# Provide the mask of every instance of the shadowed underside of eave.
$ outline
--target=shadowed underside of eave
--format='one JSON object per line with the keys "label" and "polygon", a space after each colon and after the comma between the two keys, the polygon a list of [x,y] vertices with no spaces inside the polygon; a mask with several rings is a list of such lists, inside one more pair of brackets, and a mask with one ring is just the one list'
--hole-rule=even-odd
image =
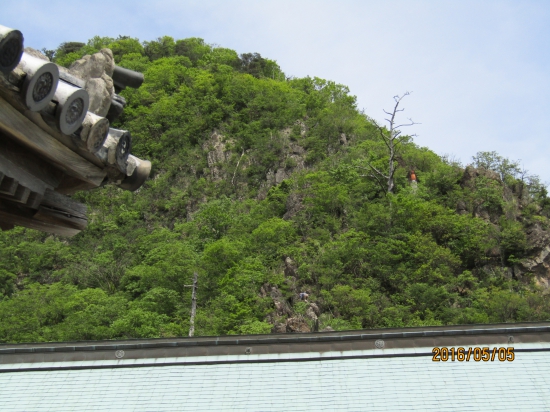
{"label": "shadowed underside of eave", "polygon": [[[0,229],[8,230],[17,225],[65,236],[73,236],[87,227],[86,206],[65,196],[81,190],[88,190],[112,183],[126,190],[136,190],[146,181],[151,169],[151,163],[131,155],[131,134],[127,131],[114,129],[108,126],[123,110],[126,101],[116,93],[125,87],[139,87],[143,81],[143,75],[114,65],[111,50],[105,49],[93,56],[85,56],[67,70],[52,63],[37,50],[23,48],[23,35],[18,31],[0,25]],[[89,81],[97,81],[98,66],[105,90],[112,98],[96,108],[98,99]]]}

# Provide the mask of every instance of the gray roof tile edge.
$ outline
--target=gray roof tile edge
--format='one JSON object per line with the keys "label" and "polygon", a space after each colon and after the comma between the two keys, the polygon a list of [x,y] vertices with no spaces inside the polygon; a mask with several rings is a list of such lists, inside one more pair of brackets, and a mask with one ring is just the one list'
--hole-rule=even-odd
{"label": "gray roof tile edge", "polygon": [[[365,354],[355,354],[351,355],[339,354],[330,354],[316,355],[304,353],[298,356],[272,357],[268,356],[247,358],[242,356],[231,356],[227,357],[215,356],[206,356],[200,360],[196,357],[189,359],[182,358],[167,362],[149,359],[121,361],[86,361],[63,362],[63,365],[57,366],[53,361],[41,366],[32,363],[10,367],[12,365],[1,365],[0,373],[7,373],[31,371],[79,370],[94,369],[110,369],[144,367],[185,366],[231,364],[275,363],[290,362],[309,362],[363,359],[390,358],[429,357],[434,356],[429,348],[413,348],[416,350],[399,353],[375,353],[374,349]],[[545,348],[516,349],[515,353],[544,352],[550,352],[550,346]]]}
{"label": "gray roof tile edge", "polygon": [[25,364],[33,366],[21,366],[10,368],[5,365],[0,369],[0,373],[8,373],[30,371],[80,370],[89,369],[110,369],[121,368],[144,367],[183,366],[206,365],[229,364],[271,363],[292,362],[311,362],[341,360],[347,360],[373,358],[408,357],[433,356],[431,352],[410,352],[412,353],[390,354],[379,354],[357,355],[348,356],[344,355],[332,356],[312,356],[275,358],[233,359],[198,360],[166,362],[153,362],[146,360],[143,362],[134,362],[124,363],[120,362],[116,363],[113,362],[102,364],[92,360],[88,363],[80,361],[74,362],[74,365],[68,366],[52,366],[48,365],[42,366],[35,366],[38,364]]}
{"label": "gray roof tile edge", "polygon": [[[0,354],[54,352],[87,351],[99,351],[160,348],[194,346],[209,346],[240,345],[244,346],[270,344],[320,343],[325,342],[386,339],[401,339],[425,337],[495,334],[510,334],[550,332],[550,323],[546,322],[544,325],[519,327],[482,328],[475,324],[475,329],[450,329],[418,331],[409,331],[389,332],[376,331],[372,333],[352,334],[348,331],[343,334],[332,333],[325,335],[316,335],[304,334],[289,336],[276,336],[264,338],[255,338],[248,336],[244,338],[230,339],[217,337],[210,339],[190,340],[170,341],[156,342],[149,339],[137,340],[130,343],[118,343],[114,341],[106,341],[102,345],[100,340],[94,345],[85,345],[89,342],[80,342],[84,345],[78,345],[73,342],[66,346],[44,346],[28,347],[29,344],[0,344]],[[59,345],[63,342],[52,342],[53,344]]]}

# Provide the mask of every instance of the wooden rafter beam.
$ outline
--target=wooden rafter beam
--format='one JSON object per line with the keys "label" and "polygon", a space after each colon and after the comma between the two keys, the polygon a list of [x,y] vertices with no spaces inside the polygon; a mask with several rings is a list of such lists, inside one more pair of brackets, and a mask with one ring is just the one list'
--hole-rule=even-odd
{"label": "wooden rafter beam", "polygon": [[[41,184],[51,189],[57,187],[63,179],[64,173],[47,162],[24,147],[18,144],[0,131],[0,167],[11,165],[15,169],[23,169],[29,179],[38,180]],[[18,179],[22,181],[24,179]]]}
{"label": "wooden rafter beam", "polygon": [[68,224],[65,220],[65,216],[61,217],[56,213],[51,214],[49,210],[47,210],[38,216],[41,220],[34,217],[39,214],[29,209],[21,207],[16,207],[8,202],[0,199],[0,228],[6,230],[16,225],[38,230],[63,236],[73,236],[79,233],[85,225],[78,221],[74,222]]}
{"label": "wooden rafter beam", "polygon": [[105,171],[94,165],[72,151],[29,120],[15,109],[7,102],[2,98],[0,98],[0,130],[46,159],[67,174],[76,178],[92,184],[99,187],[106,175]]}
{"label": "wooden rafter beam", "polygon": [[86,215],[87,213],[87,206],[68,197],[54,191],[50,190],[46,190],[43,198],[41,204],[47,207],[58,209],[63,211],[73,216],[83,219],[87,219]]}

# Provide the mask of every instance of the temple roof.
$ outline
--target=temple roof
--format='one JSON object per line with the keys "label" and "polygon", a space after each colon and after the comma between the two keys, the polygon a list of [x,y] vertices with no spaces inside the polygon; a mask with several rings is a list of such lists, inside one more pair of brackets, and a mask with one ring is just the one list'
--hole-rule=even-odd
{"label": "temple roof", "polygon": [[[240,410],[247,411],[422,410],[550,410],[550,322],[534,323],[408,328],[285,335],[262,335],[79,342],[0,345],[0,409],[4,411],[72,411],[76,410],[111,411],[183,411]],[[470,361],[433,361],[433,347],[462,348],[497,348],[494,361],[475,361],[473,353]],[[506,352],[513,347],[514,360],[498,361],[499,348]]]}
{"label": "temple roof", "polygon": [[132,140],[130,132],[111,128],[109,124],[121,114],[125,104],[124,98],[116,93],[126,87],[139,87],[144,79],[143,74],[116,66],[111,52],[108,48],[78,60],[67,69],[53,63],[39,51],[24,47],[23,34],[17,30],[0,26],[0,229],[8,230],[17,225],[65,236],[75,235],[87,226],[86,206],[66,196],[80,190],[90,190],[110,183],[131,191],[138,189],[150,175],[151,163],[131,155]]}

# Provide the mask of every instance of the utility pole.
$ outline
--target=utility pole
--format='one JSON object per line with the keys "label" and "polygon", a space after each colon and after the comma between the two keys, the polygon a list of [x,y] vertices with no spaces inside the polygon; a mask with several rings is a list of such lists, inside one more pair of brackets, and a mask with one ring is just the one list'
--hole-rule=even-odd
{"label": "utility pole", "polygon": [[196,292],[198,276],[198,274],[195,270],[193,278],[193,284],[191,285],[183,285],[186,287],[191,287],[192,289],[192,300],[191,309],[190,324],[189,337],[193,337],[194,333],[194,323],[196,312]]}

